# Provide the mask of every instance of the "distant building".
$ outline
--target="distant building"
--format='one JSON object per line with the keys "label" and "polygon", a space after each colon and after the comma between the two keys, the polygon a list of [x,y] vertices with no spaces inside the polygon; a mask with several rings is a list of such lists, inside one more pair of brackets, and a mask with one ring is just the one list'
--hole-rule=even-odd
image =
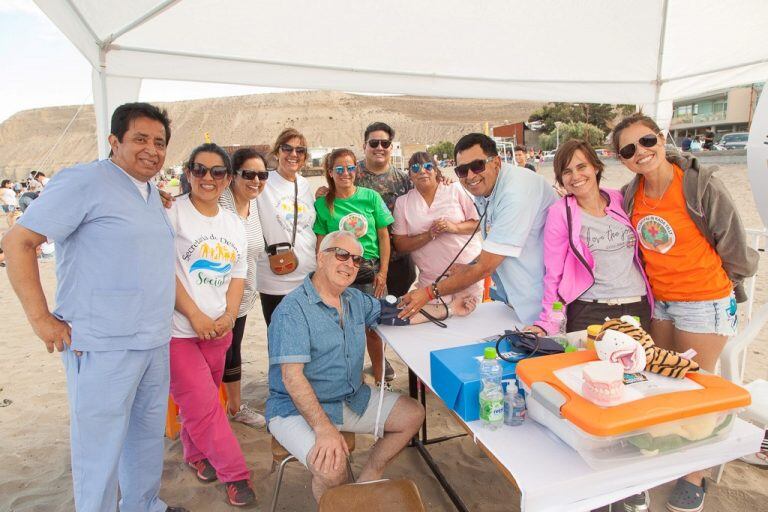
{"label": "distant building", "polygon": [[750,126],[759,95],[763,88],[763,84],[754,84],[749,86],[737,87],[682,99],[675,101],[673,105],[673,115],[670,126],[670,131],[675,140],[679,143],[687,135],[692,136],[699,135],[703,136],[708,132],[714,133],[717,141],[724,133],[748,131]]}

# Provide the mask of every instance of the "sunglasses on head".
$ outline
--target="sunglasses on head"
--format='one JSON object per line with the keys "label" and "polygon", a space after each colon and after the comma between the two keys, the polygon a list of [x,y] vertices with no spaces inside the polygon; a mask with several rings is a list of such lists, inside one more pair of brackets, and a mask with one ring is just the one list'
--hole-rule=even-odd
{"label": "sunglasses on head", "polygon": [[204,178],[206,174],[210,172],[211,177],[215,180],[223,180],[229,173],[228,169],[224,166],[214,166],[209,168],[199,163],[194,163],[189,166],[190,174],[194,177],[199,179]]}
{"label": "sunglasses on head", "polygon": [[355,173],[357,169],[357,165],[350,165],[344,166],[338,165],[340,166],[336,166],[332,169],[336,172],[336,174],[340,175],[344,174],[345,171],[350,174],[351,174]]}
{"label": "sunglasses on head", "polygon": [[241,169],[234,172],[238,175],[243,179],[248,180],[253,180],[257,178],[261,181],[266,181],[269,176],[269,171],[260,171],[248,169]]}
{"label": "sunglasses on head", "polygon": [[383,139],[369,139],[367,142],[369,146],[370,147],[374,149],[378,148],[380,144],[383,149],[387,149],[391,146],[392,142],[391,140]]}
{"label": "sunglasses on head", "polygon": [[278,148],[282,151],[289,154],[295,151],[297,155],[305,155],[308,149],[304,146],[293,146],[289,144],[281,144]]}
{"label": "sunglasses on head", "polygon": [[620,156],[624,159],[629,159],[633,157],[636,152],[638,143],[641,146],[645,148],[651,148],[655,146],[658,142],[658,136],[655,134],[649,134],[643,136],[638,139],[637,144],[631,143],[624,146],[620,148],[618,152]]}
{"label": "sunglasses on head", "polygon": [[478,159],[468,163],[460,165],[455,167],[455,174],[460,178],[466,178],[470,169],[474,174],[480,174],[486,170],[486,164],[491,161],[497,156],[491,156],[485,159]]}
{"label": "sunglasses on head", "polygon": [[351,258],[353,266],[358,268],[362,265],[363,257],[360,255],[354,255],[348,251],[342,248],[336,247],[332,247],[324,250],[324,252],[334,252],[335,258],[339,261],[343,262],[347,261]]}
{"label": "sunglasses on head", "polygon": [[413,173],[418,173],[422,170],[430,172],[434,170],[434,164],[430,162],[425,163],[415,163],[410,166],[410,171]]}

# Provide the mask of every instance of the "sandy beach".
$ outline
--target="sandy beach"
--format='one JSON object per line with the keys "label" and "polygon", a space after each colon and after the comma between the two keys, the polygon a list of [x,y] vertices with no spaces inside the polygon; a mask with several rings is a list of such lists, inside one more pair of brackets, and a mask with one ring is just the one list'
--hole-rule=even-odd
{"label": "sandy beach", "polygon": [[[2,314],[0,333],[0,398],[12,401],[10,405],[0,408],[0,452],[4,456],[0,467],[0,511],[27,512],[61,512],[73,510],[70,469],[68,412],[64,373],[58,354],[48,354],[33,333],[11,288],[4,267],[0,272],[0,310]],[[430,451],[471,510],[486,512],[519,510],[519,492],[502,475],[495,466],[467,436],[430,447]],[[170,504],[184,506],[193,511],[229,511],[221,484],[202,485],[183,462],[180,442],[167,440],[161,497]],[[720,484],[710,484],[705,511],[768,511],[768,472],[737,461],[728,465]],[[262,412],[267,392],[266,377],[267,367],[266,330],[258,303],[249,314],[243,348],[243,397]],[[258,510],[265,510],[271,498],[275,477],[271,471],[270,435],[264,431],[233,424],[249,465],[259,500]],[[428,511],[451,511],[454,507],[415,450],[407,448],[387,470],[386,476],[410,478],[415,482]],[[719,175],[731,191],[747,227],[760,228],[762,224],[756,211],[746,172],[746,165],[722,165]],[[309,473],[298,464],[291,464],[286,471],[279,507],[281,511],[303,511],[316,509],[309,487]],[[749,348],[745,379],[768,378],[768,328]],[[458,433],[462,430],[437,397],[428,397],[430,435]],[[49,260],[41,262],[41,276],[49,302],[53,304],[55,288],[55,262]],[[632,175],[613,160],[606,170],[603,184],[614,187],[625,183]],[[768,298],[768,258],[762,253],[755,304],[763,304]],[[365,460],[373,437],[358,435],[352,466],[357,471]],[[407,393],[407,369],[390,351],[389,355],[397,372],[394,388]],[[670,488],[669,484],[652,490],[653,510],[662,511]],[[551,180],[552,169],[550,163],[541,170]]]}

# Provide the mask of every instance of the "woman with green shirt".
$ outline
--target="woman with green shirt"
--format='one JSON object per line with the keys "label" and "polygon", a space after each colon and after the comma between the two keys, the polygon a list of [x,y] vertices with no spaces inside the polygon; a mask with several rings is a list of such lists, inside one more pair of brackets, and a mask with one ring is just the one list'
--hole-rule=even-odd
{"label": "woman with green shirt", "polygon": [[[385,294],[390,252],[390,240],[387,227],[395,221],[379,193],[373,190],[355,185],[356,168],[356,156],[350,149],[342,148],[335,150],[328,155],[325,162],[325,168],[329,191],[325,197],[318,198],[315,203],[316,217],[314,225],[318,248],[325,235],[335,231],[345,230],[356,235],[364,250],[364,261],[352,286],[364,292],[379,298]],[[381,378],[381,373],[383,362],[383,349],[380,338],[372,331],[368,330],[367,335],[368,352],[372,362],[373,373],[377,381]]]}

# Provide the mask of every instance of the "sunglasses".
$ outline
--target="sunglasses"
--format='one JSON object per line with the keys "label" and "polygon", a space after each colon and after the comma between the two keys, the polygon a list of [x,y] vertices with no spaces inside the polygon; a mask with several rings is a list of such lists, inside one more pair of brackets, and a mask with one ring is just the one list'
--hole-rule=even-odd
{"label": "sunglasses", "polygon": [[269,176],[269,171],[260,171],[248,169],[241,169],[234,172],[238,175],[243,179],[248,180],[253,180],[257,178],[261,181],[266,181]]}
{"label": "sunglasses", "polygon": [[480,174],[486,170],[486,164],[491,161],[497,156],[492,156],[485,159],[478,159],[466,164],[463,164],[455,167],[455,174],[460,178],[466,178],[470,169],[474,174]]}
{"label": "sunglasses", "polygon": [[410,166],[410,171],[413,173],[418,173],[422,170],[430,172],[434,170],[434,164],[432,163],[426,162],[428,163],[415,163]]}
{"label": "sunglasses", "polygon": [[392,142],[391,140],[383,139],[369,139],[367,142],[370,148],[376,149],[377,148],[378,148],[380,144],[383,149],[387,149],[391,146]]}
{"label": "sunglasses", "polygon": [[355,165],[349,165],[347,166],[336,166],[332,169],[339,175],[343,175],[345,171],[350,174],[354,174],[357,170],[357,166]]}
{"label": "sunglasses", "polygon": [[323,252],[334,252],[335,258],[339,261],[343,262],[347,261],[351,258],[353,266],[360,268],[363,261],[363,257],[359,255],[353,255],[348,251],[344,249],[337,247],[332,247],[324,250]]}
{"label": "sunglasses", "polygon": [[631,143],[624,146],[620,148],[618,152],[620,156],[624,159],[629,159],[633,157],[636,152],[638,143],[641,146],[645,148],[651,148],[657,145],[658,141],[658,136],[655,134],[648,134],[638,139],[637,144]]}
{"label": "sunglasses", "polygon": [[211,177],[215,180],[223,180],[229,173],[228,169],[224,166],[214,166],[209,168],[199,163],[194,163],[189,166],[190,174],[196,178],[204,178],[206,174],[210,172]]}
{"label": "sunglasses", "polygon": [[295,151],[297,155],[305,155],[307,152],[307,148],[304,146],[293,146],[289,144],[281,144],[278,148],[282,151],[289,154]]}

